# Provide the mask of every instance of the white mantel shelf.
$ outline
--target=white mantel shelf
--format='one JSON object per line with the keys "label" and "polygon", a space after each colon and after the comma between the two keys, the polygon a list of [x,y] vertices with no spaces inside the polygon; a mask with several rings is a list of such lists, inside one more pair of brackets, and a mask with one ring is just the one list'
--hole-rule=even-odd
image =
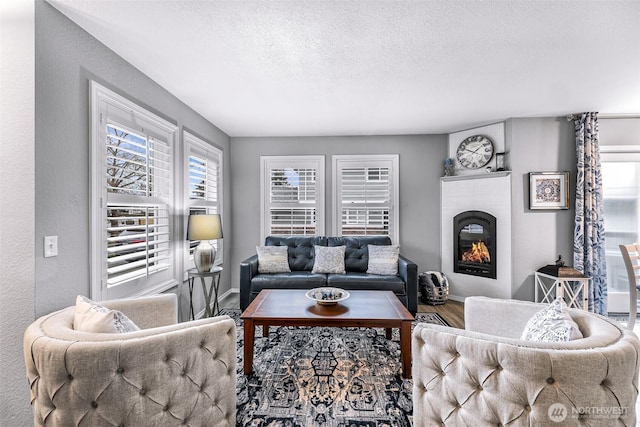
{"label": "white mantel shelf", "polygon": [[441,177],[441,181],[454,181],[476,179],[495,178],[500,177],[509,176],[512,171],[498,171],[500,172],[495,172],[473,175],[463,175],[445,176]]}

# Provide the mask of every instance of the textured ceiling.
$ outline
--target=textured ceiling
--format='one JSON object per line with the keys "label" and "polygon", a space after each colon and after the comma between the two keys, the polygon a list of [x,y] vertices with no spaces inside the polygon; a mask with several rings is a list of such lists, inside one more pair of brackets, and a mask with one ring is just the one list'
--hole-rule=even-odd
{"label": "textured ceiling", "polygon": [[282,136],[446,133],[513,117],[556,116],[585,111],[598,111],[602,114],[640,113],[640,1],[553,0],[312,1],[60,0],[48,0],[57,9],[229,135],[234,136]]}

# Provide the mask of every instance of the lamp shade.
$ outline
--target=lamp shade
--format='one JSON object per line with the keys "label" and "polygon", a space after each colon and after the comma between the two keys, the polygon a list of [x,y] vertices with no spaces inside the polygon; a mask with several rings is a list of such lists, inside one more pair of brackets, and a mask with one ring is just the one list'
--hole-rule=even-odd
{"label": "lamp shade", "polygon": [[223,237],[221,221],[221,218],[219,214],[208,214],[206,215],[190,215],[189,218],[187,232],[187,240],[210,240],[219,239]]}

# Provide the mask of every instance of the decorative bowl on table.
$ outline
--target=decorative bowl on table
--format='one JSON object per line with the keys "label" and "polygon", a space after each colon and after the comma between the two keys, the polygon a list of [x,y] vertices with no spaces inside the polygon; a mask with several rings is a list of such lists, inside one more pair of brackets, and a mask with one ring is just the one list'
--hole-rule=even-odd
{"label": "decorative bowl on table", "polygon": [[305,293],[306,297],[312,300],[316,301],[317,304],[322,305],[332,305],[336,304],[341,301],[346,300],[350,296],[349,292],[339,288],[329,287],[313,288]]}

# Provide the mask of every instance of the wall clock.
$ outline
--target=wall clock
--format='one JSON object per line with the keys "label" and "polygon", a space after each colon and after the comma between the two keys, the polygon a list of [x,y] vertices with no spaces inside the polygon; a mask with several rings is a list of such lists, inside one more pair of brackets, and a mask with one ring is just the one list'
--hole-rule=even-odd
{"label": "wall clock", "polygon": [[457,159],[462,166],[469,169],[476,169],[484,166],[488,164],[493,155],[494,149],[493,143],[488,137],[481,135],[474,135],[465,139],[459,144],[456,155]]}

